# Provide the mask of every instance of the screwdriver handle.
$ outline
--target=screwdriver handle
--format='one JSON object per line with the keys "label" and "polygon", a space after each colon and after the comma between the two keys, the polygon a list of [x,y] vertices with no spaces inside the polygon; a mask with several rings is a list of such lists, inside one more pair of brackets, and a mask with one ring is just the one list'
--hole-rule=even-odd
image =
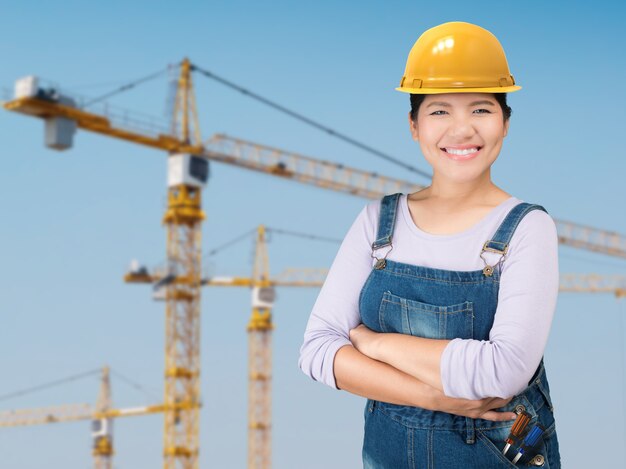
{"label": "screwdriver handle", "polygon": [[540,424],[535,424],[530,430],[526,436],[514,459],[512,461],[514,465],[517,461],[525,454],[529,455],[528,457],[532,456],[532,452],[539,446],[541,442],[541,438],[545,430],[545,428]]}
{"label": "screwdriver handle", "polygon": [[538,445],[540,439],[546,429],[540,424],[535,424],[524,439],[522,446],[525,450],[532,448]]}
{"label": "screwdriver handle", "polygon": [[521,413],[519,413],[512,427],[509,435],[506,440],[507,443],[511,444],[515,443],[521,439],[531,419],[531,415],[523,410]]}

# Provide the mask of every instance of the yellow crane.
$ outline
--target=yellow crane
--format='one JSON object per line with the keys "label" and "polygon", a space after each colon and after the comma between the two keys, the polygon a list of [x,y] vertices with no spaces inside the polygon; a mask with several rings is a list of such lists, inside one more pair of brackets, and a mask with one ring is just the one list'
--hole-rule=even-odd
{"label": "yellow crane", "polygon": [[621,275],[580,274],[566,273],[568,274],[561,274],[559,291],[564,292],[607,293],[613,293],[618,299],[626,297],[626,277]]}
{"label": "yellow crane", "polygon": [[[168,205],[163,221],[167,229],[167,276],[176,280],[167,283],[166,292],[164,426],[164,468],[198,469],[200,389],[200,263],[201,243],[200,226],[205,217],[201,205],[201,190],[208,178],[210,161],[220,162],[324,188],[368,198],[379,198],[388,193],[419,191],[425,186],[376,174],[219,134],[215,135],[205,143],[201,141],[191,77],[193,66],[187,58],[181,62],[172,129],[156,129],[139,119],[134,120],[127,114],[122,118],[105,108],[99,113],[87,111],[71,97],[52,89],[39,88],[36,77],[25,77],[16,83],[14,99],[2,104],[7,110],[45,119],[47,147],[61,150],[72,147],[73,132],[78,128],[140,144],[168,152]],[[559,243],[617,257],[626,257],[626,237],[620,234],[556,219]]]}
{"label": "yellow crane", "polygon": [[[252,289],[252,313],[247,327],[248,335],[248,468],[271,468],[271,423],[272,331],[274,327],[272,320],[272,309],[276,296],[275,287],[321,287],[328,269],[288,269],[274,278],[270,278],[269,267],[269,259],[266,240],[266,226],[260,225],[257,229],[257,235],[252,277],[228,277],[224,276],[203,278],[201,283],[206,286],[233,287],[246,287]],[[124,278],[127,283],[153,283],[158,285],[164,281],[168,283],[176,280],[163,272],[156,272],[149,274],[148,270],[137,265]],[[162,298],[158,291],[155,297]]]}
{"label": "yellow crane", "polygon": [[92,420],[92,436],[93,444],[92,453],[94,460],[94,469],[112,469],[113,445],[113,419],[121,417],[137,416],[162,412],[164,406],[159,404],[129,408],[112,408],[109,367],[105,366],[102,370],[99,394],[95,407],[88,404],[69,404],[50,407],[31,409],[19,409],[0,412],[0,427],[29,426],[83,420]]}
{"label": "yellow crane", "polygon": [[247,328],[248,340],[248,468],[271,468],[271,395],[272,373],[272,331],[274,327],[272,320],[272,310],[276,295],[275,288],[279,286],[288,287],[320,287],[326,274],[326,269],[290,269],[277,277],[270,278],[268,253],[266,239],[266,229],[264,225],[260,225],[257,230],[257,235],[253,271],[251,277],[218,277],[203,279],[203,285],[212,286],[239,286],[252,288],[252,312]]}

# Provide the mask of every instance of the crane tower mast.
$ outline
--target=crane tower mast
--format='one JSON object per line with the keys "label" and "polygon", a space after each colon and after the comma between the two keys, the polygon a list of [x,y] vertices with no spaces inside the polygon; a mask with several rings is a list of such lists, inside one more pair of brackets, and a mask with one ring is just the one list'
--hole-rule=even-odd
{"label": "crane tower mast", "polygon": [[[208,177],[208,161],[188,154],[170,154],[168,158],[168,205],[163,220],[167,233],[167,274],[171,280],[166,287],[165,360],[165,376],[164,399],[165,412],[164,425],[164,469],[197,469],[199,448],[200,378],[200,299],[202,274],[201,269],[201,224],[205,217],[201,207],[201,190]],[[196,143],[201,144],[191,81],[191,66],[186,58],[181,68],[173,119],[173,130],[178,130],[184,142],[190,144],[189,111],[193,111]],[[182,119],[180,127],[176,125],[179,115]]]}

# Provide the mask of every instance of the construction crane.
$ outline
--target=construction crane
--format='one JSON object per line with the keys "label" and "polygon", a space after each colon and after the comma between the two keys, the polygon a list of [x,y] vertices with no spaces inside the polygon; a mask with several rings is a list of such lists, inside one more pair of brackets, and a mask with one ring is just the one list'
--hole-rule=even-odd
{"label": "construction crane", "polygon": [[163,406],[159,404],[155,405],[116,409],[112,407],[109,367],[105,366],[102,370],[98,398],[95,407],[88,404],[71,404],[33,409],[20,409],[0,412],[0,427],[29,426],[83,420],[92,420],[92,439],[93,443],[92,452],[94,460],[94,469],[112,469],[113,445],[113,419],[121,417],[136,416],[163,412]]}
{"label": "construction crane", "polygon": [[626,277],[621,275],[580,274],[561,274],[559,291],[563,292],[596,293],[613,293],[618,299],[626,296]]}
{"label": "construction crane", "polygon": [[[323,161],[219,134],[202,144],[198,122],[191,73],[195,66],[185,59],[181,62],[172,125],[169,129],[158,128],[128,114],[116,115],[106,107],[100,113],[85,111],[87,105],[54,88],[41,88],[36,77],[26,77],[16,82],[14,98],[3,105],[7,110],[45,119],[46,146],[59,150],[72,148],[74,131],[78,128],[158,149],[168,152],[168,205],[163,221],[167,230],[167,275],[164,279],[166,291],[164,426],[164,469],[198,469],[200,389],[200,292],[201,284],[200,261],[201,246],[200,227],[205,215],[201,206],[201,190],[209,178],[209,161],[220,162],[320,187],[367,198],[379,198],[388,193],[399,192],[407,193],[422,190],[424,186],[363,171],[328,161]],[[626,259],[626,237],[620,234],[556,219],[560,244]]]}
{"label": "construction crane", "polygon": [[[322,287],[328,269],[288,269],[275,278],[270,278],[268,253],[266,239],[266,226],[258,225],[252,277],[228,277],[224,276],[203,278],[201,284],[207,286],[247,287],[252,289],[252,313],[247,327],[248,339],[248,468],[271,468],[271,425],[272,331],[274,327],[272,320],[272,310],[276,295],[275,287],[279,286],[288,287]],[[164,295],[160,292],[165,282],[173,282],[176,278],[168,277],[166,272],[156,272],[149,274],[146,268],[133,263],[129,272],[124,278],[128,283],[151,283],[155,285],[155,299],[163,299]]]}
{"label": "construction crane", "polygon": [[93,453],[95,469],[112,469],[113,445],[113,419],[106,414],[112,407],[111,389],[109,372],[109,368],[105,366],[103,369],[99,393],[96,405],[96,417],[92,421]]}
{"label": "construction crane", "polygon": [[266,230],[264,225],[260,225],[257,230],[257,235],[253,270],[251,278],[235,277],[220,277],[203,279],[203,285],[212,286],[240,286],[252,288],[252,312],[247,328],[248,340],[248,468],[271,468],[271,394],[272,372],[272,332],[274,328],[272,320],[272,310],[276,297],[275,287],[279,286],[300,287],[317,287],[322,286],[326,271],[309,269],[293,269],[277,278],[270,278],[269,261],[266,239]]}

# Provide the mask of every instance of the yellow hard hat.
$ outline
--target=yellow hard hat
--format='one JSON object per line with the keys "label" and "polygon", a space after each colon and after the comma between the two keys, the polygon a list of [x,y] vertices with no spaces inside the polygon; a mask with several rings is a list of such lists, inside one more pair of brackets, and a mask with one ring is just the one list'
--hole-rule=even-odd
{"label": "yellow hard hat", "polygon": [[520,90],[510,72],[504,51],[498,39],[488,30],[467,22],[448,22],[427,30],[416,41],[409,54],[404,75],[397,90],[403,92],[417,94],[432,94],[469,92],[506,93]]}

